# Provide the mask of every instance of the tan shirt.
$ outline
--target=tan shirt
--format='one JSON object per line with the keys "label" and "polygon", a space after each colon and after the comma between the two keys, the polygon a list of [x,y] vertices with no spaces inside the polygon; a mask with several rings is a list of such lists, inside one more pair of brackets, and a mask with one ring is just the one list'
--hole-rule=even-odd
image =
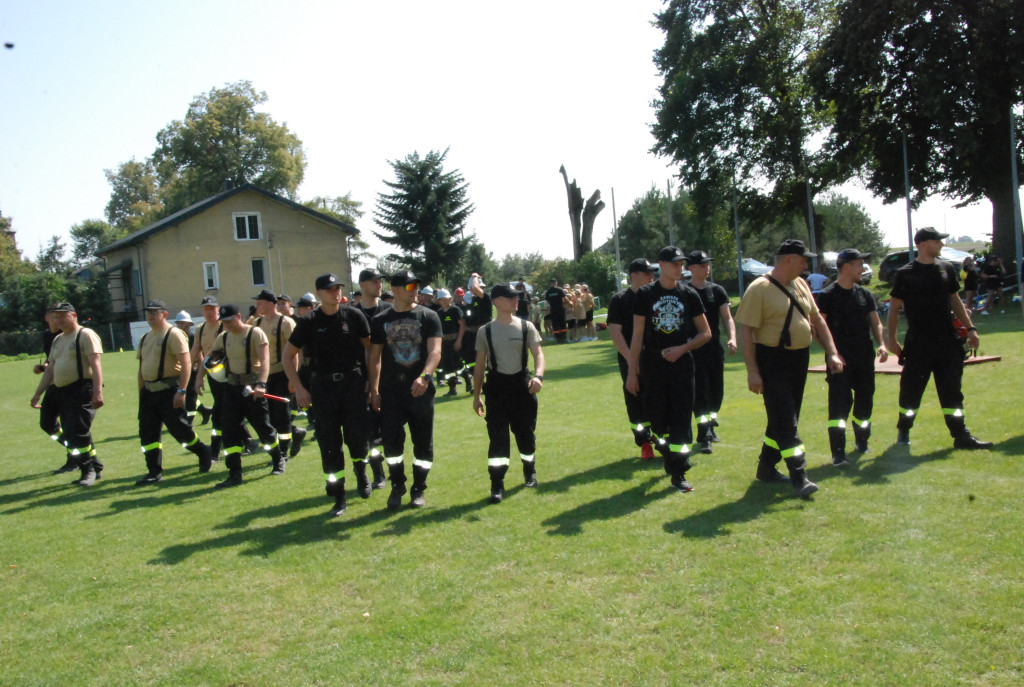
{"label": "tan shirt", "polygon": [[58,387],[65,387],[79,380],[78,367],[75,351],[76,347],[75,342],[77,336],[80,359],[82,364],[82,377],[86,379],[93,379],[93,370],[90,364],[90,357],[95,354],[102,354],[102,348],[100,340],[96,333],[86,328],[80,328],[79,332],[71,335],[59,334],[52,343],[49,360],[49,364],[53,370],[53,382]]}
{"label": "tan shirt", "polygon": [[[755,343],[774,347],[778,346],[782,330],[791,301],[778,287],[763,276],[753,281],[743,296],[735,317],[736,321],[751,328]],[[808,318],[818,311],[809,287],[805,281],[798,277],[789,286],[789,292],[793,294],[807,317],[794,310],[789,328],[791,341],[790,349],[808,348],[812,340],[810,324]]]}
{"label": "tan shirt", "polygon": [[214,345],[213,350],[225,350],[228,360],[228,372],[233,374],[242,375],[246,374],[246,357],[245,344],[250,328],[252,331],[252,336],[250,340],[250,373],[256,374],[260,367],[260,357],[259,353],[260,347],[268,345],[267,337],[259,327],[244,325],[242,332],[236,335],[226,331],[219,337]]}
{"label": "tan shirt", "polygon": [[270,363],[269,374],[284,371],[278,355],[278,327],[280,323],[280,350],[283,354],[284,346],[288,341],[295,327],[295,321],[289,316],[278,316],[271,319],[264,317],[259,320],[259,327],[267,337]]}
{"label": "tan shirt", "polygon": [[[161,331],[150,330],[145,336],[136,356],[141,362],[141,373],[144,381],[152,382],[171,377],[178,377],[181,368],[179,363],[178,356],[189,352],[187,334],[175,326],[166,322],[166,328]],[[158,377],[160,365],[160,355],[165,335],[169,337],[164,358],[162,377]]]}
{"label": "tan shirt", "polygon": [[[522,320],[514,316],[511,324],[502,324],[496,321],[492,321],[480,329],[476,338],[476,352],[486,351],[490,360],[490,352],[487,339],[486,328],[491,328],[491,336],[495,350],[496,366],[499,373],[504,374],[516,374],[522,370],[522,357],[523,343]],[[529,364],[529,350],[533,345],[541,343],[541,336],[532,323],[527,321],[527,332],[528,366]]]}
{"label": "tan shirt", "polygon": [[208,355],[212,350],[213,345],[218,335],[222,331],[222,327],[220,321],[212,325],[204,321],[197,330],[197,338],[200,343],[200,347],[201,351],[204,355]]}

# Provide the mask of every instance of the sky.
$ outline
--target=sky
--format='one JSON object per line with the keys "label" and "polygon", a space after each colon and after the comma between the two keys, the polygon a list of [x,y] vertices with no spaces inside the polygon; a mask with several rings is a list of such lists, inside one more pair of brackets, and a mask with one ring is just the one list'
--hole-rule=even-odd
{"label": "sky", "polygon": [[[510,253],[541,253],[548,258],[573,256],[562,164],[585,196],[599,188],[607,206],[595,221],[595,246],[613,234],[613,192],[618,217],[654,185],[663,190],[672,172],[667,160],[653,156],[650,128],[659,79],[651,57],[664,38],[651,22],[661,0],[606,1],[557,0],[492,3],[475,1],[307,2],[188,0],[163,3],[100,1],[0,1],[0,42],[14,42],[14,49],[0,49],[0,213],[13,219],[19,247],[31,258],[56,234],[66,238],[72,225],[103,216],[110,192],[103,170],[153,154],[156,132],[184,115],[192,98],[227,83],[248,79],[269,97],[261,109],[302,139],[308,162],[299,199],[351,194],[367,214],[356,224],[378,254],[390,250],[373,238],[372,209],[394,174],[387,161],[448,148],[447,167],[464,175],[475,210],[467,226],[498,260]],[[988,202],[958,210],[948,201],[934,197],[913,213],[913,223],[981,239],[992,229]],[[865,208],[893,246],[907,244],[906,208],[902,203],[884,206],[854,184],[839,190]]]}

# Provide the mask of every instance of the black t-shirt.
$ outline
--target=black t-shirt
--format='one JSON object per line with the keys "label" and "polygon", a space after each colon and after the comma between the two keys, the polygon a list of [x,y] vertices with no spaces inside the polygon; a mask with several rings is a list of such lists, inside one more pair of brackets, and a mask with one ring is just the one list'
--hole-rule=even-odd
{"label": "black t-shirt", "polygon": [[362,303],[358,304],[354,307],[361,311],[366,318],[368,322],[372,322],[373,317],[382,312],[393,307],[391,303],[378,299],[377,305],[373,308],[365,308]]}
{"label": "black t-shirt", "polygon": [[306,364],[313,372],[327,374],[358,370],[365,375],[365,349],[362,340],[370,335],[369,324],[360,309],[342,305],[335,315],[327,315],[321,309],[317,309],[295,320],[295,327],[288,341],[292,345],[305,351]]}
{"label": "black t-shirt", "polygon": [[521,285],[517,282],[514,287],[517,291],[517,305],[516,316],[522,318],[528,318],[529,316],[530,297],[526,290],[525,285]]}
{"label": "black t-shirt", "polygon": [[728,293],[721,285],[708,281],[703,288],[698,288],[691,283],[687,285],[698,294],[705,309],[705,313],[710,329],[712,337],[710,343],[714,343],[720,341],[720,306],[730,304]]}
{"label": "black t-shirt", "polygon": [[398,311],[393,308],[377,314],[371,323],[371,344],[383,344],[380,387],[394,386],[405,387],[423,372],[428,354],[427,339],[441,337],[441,324],[436,312],[427,308],[418,306],[409,311]]}
{"label": "black t-shirt", "polygon": [[666,348],[684,344],[699,332],[693,319],[705,313],[703,303],[695,290],[679,282],[673,289],[665,289],[658,280],[640,288],[637,292],[634,301],[634,314],[645,318],[643,350],[657,353]]}
{"label": "black t-shirt", "polygon": [[613,295],[609,302],[606,321],[608,325],[616,324],[620,325],[627,347],[631,345],[633,329],[634,303],[636,294],[632,289],[628,288]]}
{"label": "black t-shirt", "polygon": [[459,330],[459,323],[463,318],[463,314],[461,310],[458,306],[453,305],[446,311],[442,309],[437,313],[440,319],[443,335],[453,334],[457,334]]}
{"label": "black t-shirt", "polygon": [[486,294],[481,297],[473,296],[471,303],[467,308],[464,314],[467,326],[474,327],[478,327],[492,320],[492,303],[490,297]]}
{"label": "black t-shirt", "polygon": [[564,299],[566,292],[562,289],[556,286],[551,286],[545,293],[544,298],[549,304],[549,310],[552,315],[564,315]]}
{"label": "black t-shirt", "polygon": [[873,357],[874,351],[871,336],[870,314],[877,310],[875,300],[871,293],[858,284],[854,284],[851,289],[844,289],[838,282],[834,282],[823,289],[817,296],[818,309],[826,317],[826,321],[839,354],[844,357],[859,356]]}
{"label": "black t-shirt", "polygon": [[955,335],[949,295],[958,293],[959,285],[956,270],[951,263],[937,259],[932,265],[915,261],[898,269],[895,274],[891,296],[902,300],[908,324],[907,337],[924,341],[934,336],[936,341],[951,340]]}

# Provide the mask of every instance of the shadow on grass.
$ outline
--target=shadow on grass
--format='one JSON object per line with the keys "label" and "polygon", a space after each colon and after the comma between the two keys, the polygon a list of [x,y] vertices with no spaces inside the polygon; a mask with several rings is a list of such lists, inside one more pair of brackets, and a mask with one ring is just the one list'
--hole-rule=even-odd
{"label": "shadow on grass", "polygon": [[[51,476],[59,476],[54,474],[53,470],[61,466],[55,465],[54,469],[48,469],[37,473],[1,480],[0,481],[0,489],[6,486],[39,479]],[[64,473],[70,475],[73,473]]]}
{"label": "shadow on grass", "polygon": [[795,497],[791,486],[787,483],[771,484],[754,481],[737,501],[722,504],[709,510],[693,514],[682,519],[664,524],[663,529],[670,534],[680,533],[687,537],[710,538],[730,534],[732,529],[728,526],[751,521],[768,511],[770,507],[785,503],[792,503],[794,507],[803,507],[805,502]]}
{"label": "shadow on grass", "polygon": [[132,435],[118,436],[111,436],[100,439],[94,442],[96,445],[103,444],[118,441],[132,441],[139,442],[139,437],[137,433]]}
{"label": "shadow on grass", "polygon": [[907,472],[926,463],[951,458],[954,451],[951,447],[914,456],[911,446],[890,445],[879,453],[855,454],[847,455],[851,465],[844,468],[837,468],[830,465],[819,466],[808,470],[808,476],[811,480],[819,483],[831,479],[851,479],[855,485],[872,485],[889,483],[891,477]]}
{"label": "shadow on grass", "polygon": [[[621,518],[647,506],[655,499],[660,499],[669,496],[682,498],[685,496],[669,487],[667,475],[652,477],[640,484],[621,492],[583,504],[545,520],[540,524],[549,528],[547,534],[554,536],[573,536],[582,534],[584,523]],[[652,487],[660,483],[662,490],[653,494],[648,493]]]}
{"label": "shadow on grass", "polygon": [[[546,380],[553,381],[563,381],[579,378],[591,378],[604,375],[610,370],[617,370],[617,352],[614,346],[603,346],[599,347],[587,347],[573,352],[571,364],[561,364],[545,373]],[[575,344],[561,344],[562,347],[569,345],[575,346]]]}

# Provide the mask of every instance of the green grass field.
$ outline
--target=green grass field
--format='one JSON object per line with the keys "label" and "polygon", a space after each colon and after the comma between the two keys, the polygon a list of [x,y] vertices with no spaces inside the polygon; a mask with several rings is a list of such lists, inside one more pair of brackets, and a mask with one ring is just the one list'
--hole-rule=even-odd
{"label": "green grass field", "polygon": [[0,685],[685,685],[1020,685],[1024,679],[1024,619],[1021,454],[1024,450],[1020,315],[981,317],[982,353],[1003,355],[1000,363],[968,367],[964,382],[968,427],[981,438],[998,442],[994,451],[954,452],[930,384],[909,447],[894,447],[897,377],[879,377],[872,452],[844,471],[832,469],[827,452],[824,376],[810,375],[801,425],[812,477],[822,489],[808,502],[791,497],[789,490],[752,482],[765,419],[760,397],[748,393],[739,356],[728,362],[726,400],[714,454],[695,458],[691,494],[672,493],[659,463],[639,461],[628,429],[612,347],[607,341],[546,348],[548,368],[538,427],[538,489],[528,491],[514,462],[504,504],[488,505],[485,423],[472,413],[470,396],[437,400],[434,467],[425,509],[388,512],[382,491],[363,502],[351,490],[348,514],[329,521],[316,445],[305,447],[283,477],[270,477],[264,454],[246,460],[246,484],[223,494],[212,490],[226,470],[198,475],[193,458],[165,435],[165,480],[153,487],[134,487],[144,468],[136,434],[133,354],[104,355],[106,404],[93,427],[106,472],[93,489],[70,486],[71,475],[51,475],[64,456],[37,427],[37,413],[27,405],[36,383],[31,359],[1,364],[4,450],[0,454],[0,511],[3,614],[0,618]]}

